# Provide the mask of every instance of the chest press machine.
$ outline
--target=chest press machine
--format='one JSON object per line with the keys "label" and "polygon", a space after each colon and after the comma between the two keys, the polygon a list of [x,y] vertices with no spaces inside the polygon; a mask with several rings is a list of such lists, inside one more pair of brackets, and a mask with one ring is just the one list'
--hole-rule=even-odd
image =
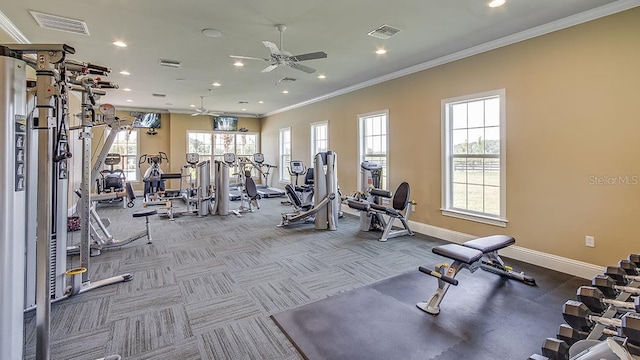
{"label": "chest press machine", "polygon": [[439,314],[440,310],[439,306],[451,284],[457,286],[459,281],[454,278],[459,271],[466,268],[473,273],[479,268],[503,276],[521,281],[528,285],[536,286],[535,279],[522,273],[514,272],[510,266],[506,266],[498,254],[498,250],[505,248],[515,243],[515,238],[505,235],[493,235],[472,240],[459,244],[449,244],[437,246],[432,249],[433,253],[446,257],[453,260],[452,265],[442,264],[437,264],[434,271],[420,266],[419,271],[438,278],[438,287],[435,292],[430,298],[415,305],[422,310],[433,315]]}

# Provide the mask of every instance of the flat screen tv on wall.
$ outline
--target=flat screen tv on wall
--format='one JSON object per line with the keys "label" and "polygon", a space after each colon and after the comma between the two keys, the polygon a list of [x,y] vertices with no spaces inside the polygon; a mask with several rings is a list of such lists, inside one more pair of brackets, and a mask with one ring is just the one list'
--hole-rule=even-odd
{"label": "flat screen tv on wall", "polygon": [[214,117],[214,131],[237,131],[238,127],[238,118],[236,117],[222,116]]}
{"label": "flat screen tv on wall", "polygon": [[152,128],[159,129],[161,126],[161,113],[141,112],[131,112],[130,114],[134,119],[133,128]]}

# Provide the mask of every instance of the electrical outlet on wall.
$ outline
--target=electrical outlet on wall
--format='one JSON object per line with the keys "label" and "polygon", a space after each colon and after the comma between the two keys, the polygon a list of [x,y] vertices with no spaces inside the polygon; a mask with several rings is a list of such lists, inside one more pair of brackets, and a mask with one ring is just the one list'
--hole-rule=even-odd
{"label": "electrical outlet on wall", "polygon": [[586,236],[585,239],[585,245],[588,247],[595,247],[595,238],[592,236]]}

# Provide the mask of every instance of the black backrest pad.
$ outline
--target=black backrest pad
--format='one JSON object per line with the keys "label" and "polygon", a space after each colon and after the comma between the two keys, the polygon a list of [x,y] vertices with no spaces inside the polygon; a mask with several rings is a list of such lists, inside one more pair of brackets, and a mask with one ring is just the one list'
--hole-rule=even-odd
{"label": "black backrest pad", "polygon": [[285,190],[288,195],[288,196],[294,203],[297,207],[301,207],[302,206],[302,202],[298,195],[291,184],[286,184],[285,186]]}
{"label": "black backrest pad", "polygon": [[394,194],[393,201],[393,208],[399,211],[404,210],[407,206],[410,200],[410,185],[406,182],[402,182],[398,187]]}
{"label": "black backrest pad", "polygon": [[258,193],[257,190],[255,183],[251,177],[247,177],[246,180],[245,186],[246,192],[248,197],[252,199],[256,197]]}

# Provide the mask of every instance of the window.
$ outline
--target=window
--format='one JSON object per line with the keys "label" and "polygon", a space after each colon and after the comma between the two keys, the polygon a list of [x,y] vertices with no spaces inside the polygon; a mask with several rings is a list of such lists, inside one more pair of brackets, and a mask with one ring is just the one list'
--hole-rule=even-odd
{"label": "window", "polygon": [[443,192],[442,196],[443,214],[500,226],[506,226],[505,173],[505,89],[442,100],[443,140]]}
{"label": "window", "polygon": [[359,115],[359,133],[360,161],[370,161],[378,163],[382,166],[381,184],[381,188],[388,189],[388,135],[388,110],[385,111]]}
{"label": "window", "polygon": [[[121,160],[119,164],[113,165],[113,169],[122,169],[127,181],[131,181],[133,182],[138,181],[138,145],[139,131],[135,129],[131,131],[119,131],[116,136],[110,148],[109,153],[117,153],[121,155]],[[105,138],[108,138],[110,129],[105,129]],[[111,166],[105,164],[104,169],[111,169]]]}
{"label": "window", "polygon": [[[213,163],[215,160],[222,161],[224,153],[233,153],[237,156],[246,156],[251,158],[258,148],[258,133],[252,133],[214,132],[203,132],[187,131],[187,152],[199,153],[200,161],[210,160],[212,164],[211,168],[214,169]],[[234,171],[230,171],[231,178]]]}
{"label": "window", "polygon": [[213,161],[213,153],[212,132],[195,132],[187,131],[187,153],[198,153],[200,161],[206,161],[208,160]]}
{"label": "window", "polygon": [[291,160],[291,127],[287,128],[283,128],[279,130],[279,158],[280,162],[279,166],[280,182],[290,182],[290,176],[287,169]]}
{"label": "window", "polygon": [[326,152],[328,149],[328,122],[326,121],[311,124],[311,166],[313,166],[315,155],[320,152]]}

